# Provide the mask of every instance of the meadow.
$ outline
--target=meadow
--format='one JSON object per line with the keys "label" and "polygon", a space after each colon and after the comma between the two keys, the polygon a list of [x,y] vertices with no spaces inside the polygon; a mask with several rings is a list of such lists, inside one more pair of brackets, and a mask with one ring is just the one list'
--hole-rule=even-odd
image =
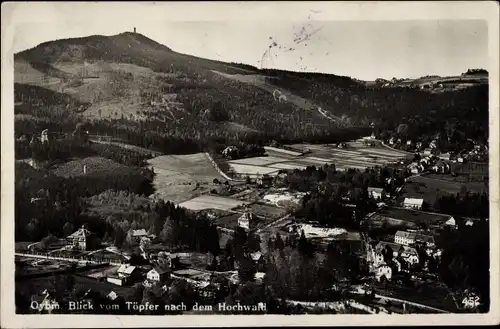
{"label": "meadow", "polygon": [[157,195],[166,201],[168,200],[177,203],[187,200],[199,194],[206,193],[216,186],[213,182],[214,178],[224,182],[224,179],[213,166],[205,153],[197,153],[186,155],[165,155],[148,160],[149,165],[152,166],[155,173],[155,177],[153,182]]}

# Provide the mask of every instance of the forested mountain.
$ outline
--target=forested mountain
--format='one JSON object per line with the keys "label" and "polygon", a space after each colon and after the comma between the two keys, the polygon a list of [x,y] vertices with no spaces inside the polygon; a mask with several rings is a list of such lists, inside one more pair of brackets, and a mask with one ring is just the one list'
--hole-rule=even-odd
{"label": "forested mountain", "polygon": [[[15,89],[16,113],[38,117],[52,117],[58,112],[59,130],[72,129],[77,122],[88,119],[91,132],[114,135],[145,147],[152,147],[168,152],[179,142],[192,146],[185,148],[193,151],[205,148],[212,143],[228,144],[243,141],[265,143],[274,140],[285,142],[295,141],[328,142],[355,138],[367,133],[374,127],[392,132],[401,124],[436,129],[456,120],[463,120],[467,123],[459,130],[473,136],[483,134],[488,121],[488,85],[477,84],[464,88],[445,88],[440,92],[431,92],[415,87],[394,87],[384,88],[351,78],[327,74],[290,72],[278,70],[258,69],[249,65],[214,61],[178,53],[140,34],[127,32],[112,36],[93,36],[47,42],[28,50],[15,54]],[[46,124],[42,121],[33,121],[19,116],[16,125],[16,135],[38,133]]]}

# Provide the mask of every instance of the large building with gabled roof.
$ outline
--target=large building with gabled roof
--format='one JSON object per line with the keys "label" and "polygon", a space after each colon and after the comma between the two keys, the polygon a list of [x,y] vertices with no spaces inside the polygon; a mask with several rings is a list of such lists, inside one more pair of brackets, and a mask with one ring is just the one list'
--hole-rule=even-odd
{"label": "large building with gabled roof", "polygon": [[78,250],[91,250],[97,248],[99,244],[98,240],[94,233],[89,230],[83,224],[82,227],[70,235],[66,238],[69,243],[74,248]]}

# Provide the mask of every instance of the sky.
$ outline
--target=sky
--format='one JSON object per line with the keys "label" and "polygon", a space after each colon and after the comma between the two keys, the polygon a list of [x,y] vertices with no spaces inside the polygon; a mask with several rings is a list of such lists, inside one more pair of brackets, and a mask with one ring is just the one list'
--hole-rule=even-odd
{"label": "sky", "polygon": [[[373,80],[377,78],[414,78],[426,75],[457,75],[471,68],[488,68],[488,26],[486,21],[470,19],[423,19],[385,20],[341,20],[324,15],[324,11],[311,9],[303,10],[300,15],[287,14],[286,8],[273,7],[275,11],[270,14],[261,7],[259,19],[242,18],[249,10],[248,4],[230,13],[213,10],[194,10],[192,5],[176,3],[177,7],[163,4],[146,3],[142,5],[112,7],[101,3],[99,9],[90,8],[99,4],[77,4],[64,7],[49,3],[45,6],[33,7],[20,7],[14,14],[22,20],[14,25],[13,51],[18,52],[35,46],[43,42],[64,38],[79,37],[97,34],[112,35],[131,30],[136,27],[138,32],[178,52],[216,60],[244,63],[259,67],[303,71],[331,73],[366,80]],[[191,15],[181,15],[182,9]]]}

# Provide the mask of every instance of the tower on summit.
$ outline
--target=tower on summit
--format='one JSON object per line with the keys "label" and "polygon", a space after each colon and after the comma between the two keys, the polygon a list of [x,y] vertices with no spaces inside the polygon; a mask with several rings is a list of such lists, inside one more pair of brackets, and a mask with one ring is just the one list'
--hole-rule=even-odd
{"label": "tower on summit", "polygon": [[136,27],[134,27],[133,32],[136,33]]}

